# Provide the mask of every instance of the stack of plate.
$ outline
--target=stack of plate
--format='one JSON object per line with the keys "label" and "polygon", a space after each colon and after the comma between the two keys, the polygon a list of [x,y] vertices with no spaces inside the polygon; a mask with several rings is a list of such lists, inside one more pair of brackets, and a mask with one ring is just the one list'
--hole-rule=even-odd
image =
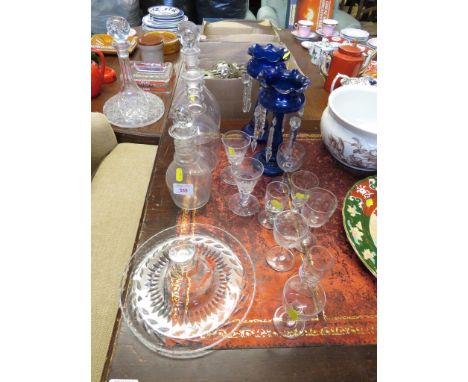
{"label": "stack of plate", "polygon": [[341,36],[346,39],[350,41],[366,42],[368,40],[369,36],[369,32],[366,31],[361,29],[351,28],[345,28],[341,30]]}
{"label": "stack of plate", "polygon": [[187,16],[185,16],[183,11],[175,7],[167,6],[153,6],[148,9],[149,14],[143,17],[142,22],[142,30],[146,32],[149,31],[159,30],[175,32],[177,31],[177,27],[180,22],[188,20]]}

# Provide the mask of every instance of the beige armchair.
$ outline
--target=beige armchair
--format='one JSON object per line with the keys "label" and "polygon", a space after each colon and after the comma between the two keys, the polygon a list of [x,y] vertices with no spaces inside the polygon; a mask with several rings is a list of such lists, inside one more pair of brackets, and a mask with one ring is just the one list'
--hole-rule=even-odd
{"label": "beige armchair", "polygon": [[91,113],[91,157],[92,191],[91,210],[92,225],[91,229],[92,283],[92,382],[98,382],[102,372],[114,323],[118,308],[120,280],[127,262],[131,255],[158,146],[127,143],[118,144],[112,128],[104,115],[100,113]]}

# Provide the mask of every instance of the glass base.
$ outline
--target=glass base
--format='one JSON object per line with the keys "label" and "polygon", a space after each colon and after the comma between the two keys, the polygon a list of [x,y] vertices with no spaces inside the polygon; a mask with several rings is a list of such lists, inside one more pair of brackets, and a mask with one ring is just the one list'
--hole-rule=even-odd
{"label": "glass base", "polygon": [[236,185],[236,183],[231,171],[231,166],[226,166],[221,172],[221,178],[224,183],[231,185]]}
{"label": "glass base", "polygon": [[251,216],[256,214],[259,210],[259,202],[255,196],[249,195],[249,197],[246,206],[241,206],[241,201],[239,192],[230,197],[228,202],[228,206],[231,211],[237,215],[242,216]]}
{"label": "glass base", "polygon": [[305,321],[301,321],[297,320],[295,321],[291,320],[284,307],[280,306],[275,312],[273,318],[273,323],[276,330],[280,335],[288,339],[293,339],[303,334],[305,327]]}
{"label": "glass base", "polygon": [[140,92],[132,94],[132,96],[123,96],[120,92],[112,97],[104,103],[103,111],[110,123],[116,126],[124,128],[137,128],[146,126],[156,122],[163,116],[165,109],[163,101],[158,96],[151,93],[140,91]]}
{"label": "glass base", "polygon": [[269,217],[268,219],[268,215],[265,210],[262,210],[258,215],[258,220],[259,224],[263,226],[265,228],[271,230],[273,229],[273,225],[271,223]]}
{"label": "glass base", "polygon": [[269,266],[276,271],[281,272],[285,272],[290,270],[294,267],[295,263],[295,259],[293,253],[289,249],[279,246],[275,246],[268,250],[265,256],[266,257],[266,261]]}

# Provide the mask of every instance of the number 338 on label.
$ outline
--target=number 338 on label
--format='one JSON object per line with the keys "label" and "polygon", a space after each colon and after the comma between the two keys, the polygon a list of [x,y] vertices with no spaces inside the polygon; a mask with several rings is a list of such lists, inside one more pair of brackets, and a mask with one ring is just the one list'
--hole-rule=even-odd
{"label": "number 338 on label", "polygon": [[173,183],[173,193],[179,195],[193,195],[193,184],[187,184]]}

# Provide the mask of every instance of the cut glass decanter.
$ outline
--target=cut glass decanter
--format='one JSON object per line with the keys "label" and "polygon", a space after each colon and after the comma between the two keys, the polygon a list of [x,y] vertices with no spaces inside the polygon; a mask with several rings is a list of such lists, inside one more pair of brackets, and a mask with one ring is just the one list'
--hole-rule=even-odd
{"label": "cut glass decanter", "polygon": [[113,46],[116,48],[122,73],[122,86],[119,93],[107,100],[103,107],[103,111],[110,123],[116,126],[126,128],[139,128],[153,123],[159,120],[164,113],[164,105],[162,101],[158,96],[148,92],[145,92],[138,87],[133,79],[129,58],[128,48],[129,46],[128,38],[130,31],[130,26],[124,17],[117,16],[112,16],[107,19],[106,25],[108,33],[113,39]]}

